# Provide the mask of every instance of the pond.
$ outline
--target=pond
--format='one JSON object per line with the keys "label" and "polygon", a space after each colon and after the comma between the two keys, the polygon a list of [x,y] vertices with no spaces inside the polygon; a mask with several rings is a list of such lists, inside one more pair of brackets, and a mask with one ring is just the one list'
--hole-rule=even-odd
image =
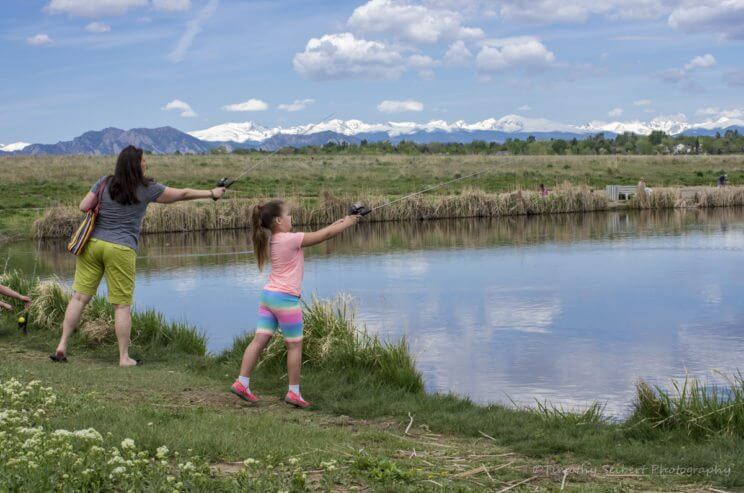
{"label": "pond", "polygon": [[[633,397],[634,382],[641,378],[666,386],[687,374],[715,382],[739,368],[744,349],[744,209],[709,209],[579,214],[398,223],[361,224],[356,230],[306,252],[304,297],[330,298],[344,292],[354,300],[359,322],[389,341],[406,336],[430,391],[454,392],[482,403],[495,402],[533,405],[537,399],[568,408],[582,407],[595,400],[606,404],[606,414],[625,414]],[[254,329],[258,297],[266,276],[257,271],[247,230],[155,235],[142,237],[135,300],[137,308],[154,307],[170,319],[188,321],[208,334],[209,350],[216,352],[229,346],[234,337]],[[45,277],[54,275],[69,284],[74,272],[74,257],[64,252],[64,242],[23,242],[0,246],[0,253],[10,266]]]}

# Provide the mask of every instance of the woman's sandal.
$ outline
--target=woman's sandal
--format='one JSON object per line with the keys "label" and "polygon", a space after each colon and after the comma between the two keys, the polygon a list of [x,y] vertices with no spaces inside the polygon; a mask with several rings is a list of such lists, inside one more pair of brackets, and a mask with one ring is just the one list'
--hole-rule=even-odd
{"label": "woman's sandal", "polygon": [[65,363],[68,362],[66,355],[60,351],[58,351],[48,357],[54,362],[61,362]]}

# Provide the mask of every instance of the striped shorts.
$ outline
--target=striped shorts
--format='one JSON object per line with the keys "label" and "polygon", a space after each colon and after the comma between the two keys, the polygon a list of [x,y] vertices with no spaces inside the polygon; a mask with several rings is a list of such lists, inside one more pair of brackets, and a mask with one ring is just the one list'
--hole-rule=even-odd
{"label": "striped shorts", "polygon": [[258,319],[256,333],[265,333],[274,335],[279,328],[285,340],[290,342],[303,340],[303,316],[300,298],[289,294],[275,291],[263,290],[261,294],[260,302],[258,312]]}

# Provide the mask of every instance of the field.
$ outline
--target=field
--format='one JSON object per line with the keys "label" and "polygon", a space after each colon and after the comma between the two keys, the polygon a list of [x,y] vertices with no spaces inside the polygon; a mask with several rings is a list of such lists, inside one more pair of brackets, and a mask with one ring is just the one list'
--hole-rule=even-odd
{"label": "field", "polygon": [[744,385],[737,378],[718,396],[707,393],[695,382],[685,383],[681,393],[664,393],[640,383],[635,412],[621,420],[607,420],[598,404],[578,413],[543,404],[527,409],[476,405],[458,396],[425,394],[404,342],[387,346],[358,330],[349,307],[342,302],[313,301],[304,309],[309,330],[302,392],[316,403],[313,411],[294,411],[277,402],[285,384],[281,344],[274,345],[252,379],[252,388],[265,399],[259,406],[245,406],[226,392],[239,362],[240,352],[251,336],[235,340],[235,347],[217,355],[206,354],[197,329],[165,323],[154,312],[136,314],[133,352],[147,361],[144,367],[120,371],[112,363],[116,351],[111,334],[110,306],[95,301],[74,341],[69,365],[53,365],[45,356],[53,345],[67,294],[56,285],[8,273],[1,281],[34,294],[29,335],[23,336],[10,316],[0,316],[0,348],[8,357],[0,361],[0,399],[8,419],[0,420],[0,454],[9,454],[0,466],[0,479],[20,489],[48,489],[51,485],[81,489],[135,488],[156,491],[246,491],[365,490],[376,491],[618,491],[639,490],[712,491],[744,485],[742,454]]}
{"label": "field", "polygon": [[[251,170],[244,179],[234,185],[228,195],[229,199],[282,196],[307,204],[316,204],[324,194],[350,200],[355,197],[395,198],[436,183],[485,170],[484,174],[472,179],[463,180],[436,191],[433,195],[451,195],[467,189],[490,194],[521,190],[534,190],[541,183],[552,189],[565,182],[601,191],[608,184],[636,184],[642,177],[650,187],[712,186],[721,172],[727,172],[731,184],[744,184],[744,157],[736,155],[716,156],[443,156],[436,155],[420,156],[385,155],[373,156],[250,156],[228,155],[192,156],[148,156],[148,174],[169,186],[211,188],[222,176],[235,177],[247,169]],[[65,156],[61,157],[0,157],[0,230],[8,234],[28,234],[35,219],[52,206],[77,204],[97,178],[113,170],[114,157]]]}

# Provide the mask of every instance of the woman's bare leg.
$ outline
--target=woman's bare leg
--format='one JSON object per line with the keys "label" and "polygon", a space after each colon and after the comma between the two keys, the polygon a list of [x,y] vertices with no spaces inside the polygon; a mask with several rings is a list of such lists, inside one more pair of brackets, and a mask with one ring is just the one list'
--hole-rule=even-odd
{"label": "woman's bare leg", "polygon": [[79,324],[83,311],[92,298],[92,296],[76,292],[74,292],[67,306],[64,319],[62,325],[62,334],[56,352],[66,356],[69,339],[71,335]]}
{"label": "woman's bare leg", "polygon": [[119,352],[119,367],[129,367],[134,366],[138,363],[129,356],[128,350],[130,344],[131,326],[132,325],[130,305],[114,305],[115,313],[115,330],[118,342]]}

